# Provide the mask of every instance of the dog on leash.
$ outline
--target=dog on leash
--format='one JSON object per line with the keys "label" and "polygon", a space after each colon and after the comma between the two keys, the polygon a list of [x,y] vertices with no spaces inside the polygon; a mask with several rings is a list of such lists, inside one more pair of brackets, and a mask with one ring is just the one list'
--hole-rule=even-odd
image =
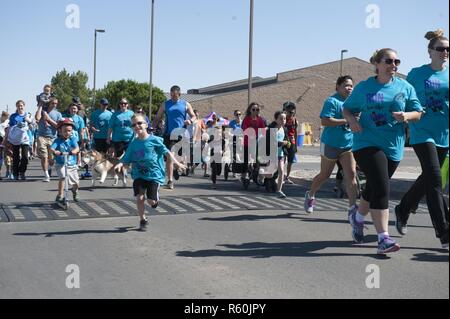
{"label": "dog on leash", "polygon": [[124,187],[128,186],[127,185],[126,171],[123,168],[119,171],[115,171],[114,167],[119,163],[120,159],[108,156],[98,151],[93,150],[86,153],[83,157],[83,162],[91,167],[92,171],[92,187],[95,187],[96,180],[100,176],[99,183],[103,185],[108,175],[113,177],[114,181],[113,186],[118,186],[119,177],[122,182]]}

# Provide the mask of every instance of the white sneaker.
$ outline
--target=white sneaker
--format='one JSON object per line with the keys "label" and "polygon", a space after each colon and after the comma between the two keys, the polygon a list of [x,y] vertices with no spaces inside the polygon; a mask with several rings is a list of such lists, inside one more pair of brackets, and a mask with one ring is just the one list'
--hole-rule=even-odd
{"label": "white sneaker", "polygon": [[287,198],[287,196],[281,191],[277,192],[276,193],[278,198],[283,199]]}
{"label": "white sneaker", "polygon": [[284,183],[287,184],[292,185],[295,183],[291,180],[289,179],[291,178],[285,177]]}
{"label": "white sneaker", "polygon": [[50,178],[48,175],[43,178],[43,182],[48,183],[50,182]]}

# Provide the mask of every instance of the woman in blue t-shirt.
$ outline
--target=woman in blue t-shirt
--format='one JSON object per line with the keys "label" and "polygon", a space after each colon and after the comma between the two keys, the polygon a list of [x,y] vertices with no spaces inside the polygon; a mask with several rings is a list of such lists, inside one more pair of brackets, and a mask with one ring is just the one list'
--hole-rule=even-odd
{"label": "woman in blue t-shirt", "polygon": [[[349,212],[349,221],[353,228],[352,235],[354,240],[360,244],[364,239],[364,220],[370,211],[378,236],[378,254],[384,254],[397,251],[401,248],[389,235],[388,231],[389,213],[389,181],[403,157],[405,138],[404,124],[409,121],[420,120],[422,109],[413,87],[406,81],[396,76],[401,61],[397,58],[397,52],[392,49],[383,49],[375,52],[371,59],[371,63],[375,65],[377,76],[368,79],[358,84],[344,104],[344,115],[354,135],[352,148],[355,159],[367,178],[366,188],[362,194],[359,209]],[[360,113],[359,120],[355,117]]]}
{"label": "woman in blue t-shirt", "polygon": [[322,124],[325,128],[322,134],[321,141],[321,169],[319,174],[314,177],[310,190],[306,192],[304,204],[305,211],[310,214],[314,211],[315,201],[315,195],[324,182],[328,180],[338,160],[342,165],[347,184],[347,192],[349,200],[349,211],[357,209],[356,203],[357,193],[356,170],[356,163],[351,151],[353,140],[353,134],[350,129],[346,120],[343,116],[343,104],[353,90],[353,81],[352,77],[347,75],[339,77],[336,84],[336,93],[325,101],[324,106],[320,115]]}
{"label": "woman in blue t-shirt", "polygon": [[431,63],[411,70],[406,79],[414,86],[424,110],[424,114],[419,122],[410,123],[410,142],[421,163],[422,173],[411,188],[404,196],[399,205],[395,207],[396,219],[396,228],[402,236],[407,234],[407,222],[411,211],[415,211],[421,199],[426,195],[427,205],[437,236],[441,241],[442,247],[448,249],[449,245],[448,228],[449,224],[448,209],[443,197],[441,173],[440,168],[444,162],[449,150],[449,71],[446,65],[449,57],[449,40],[443,36],[442,30],[426,33],[425,39],[430,40],[428,47]]}
{"label": "woman in blue t-shirt", "polygon": [[119,111],[114,112],[109,122],[109,127],[107,135],[107,144],[113,145],[114,153],[115,157],[120,158],[127,149],[130,142],[134,139],[134,134],[133,130],[131,126],[132,122],[131,119],[135,113],[128,109],[128,102],[126,99],[122,99],[119,103]]}

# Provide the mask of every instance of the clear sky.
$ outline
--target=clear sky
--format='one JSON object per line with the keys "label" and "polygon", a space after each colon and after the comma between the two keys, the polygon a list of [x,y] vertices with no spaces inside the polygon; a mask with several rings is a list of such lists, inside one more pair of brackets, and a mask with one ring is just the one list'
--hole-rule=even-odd
{"label": "clear sky", "polygon": [[[150,22],[150,0],[0,0],[0,111],[7,108],[14,110],[17,99],[24,99],[30,112],[35,110],[35,97],[56,72],[65,68],[70,72],[81,70],[88,73],[92,88],[94,28],[106,29],[106,33],[98,35],[97,54],[97,88],[103,87],[108,81],[126,79],[149,82]],[[423,37],[426,31],[443,28],[448,38],[449,5],[447,0],[317,0],[313,1],[295,0],[255,0],[254,23],[254,55],[253,76],[273,77],[276,73],[327,62],[339,60],[342,48],[349,50],[345,57],[357,57],[367,61],[375,49],[385,47],[396,48],[402,61],[400,72],[407,73],[413,67],[428,63],[427,42]],[[155,25],[154,84],[165,91],[175,84],[181,85],[182,91],[246,78],[248,73],[248,40],[249,0],[155,0]],[[80,11],[79,28],[68,28],[65,21],[73,16],[65,11],[69,4],[77,5]],[[365,12],[372,3],[380,9],[379,27],[373,19],[371,29],[366,22],[373,12]]]}

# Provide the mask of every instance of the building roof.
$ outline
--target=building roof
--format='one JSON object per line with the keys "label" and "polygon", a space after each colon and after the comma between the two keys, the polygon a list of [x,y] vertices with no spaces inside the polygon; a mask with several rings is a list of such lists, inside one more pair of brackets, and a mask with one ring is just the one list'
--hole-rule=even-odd
{"label": "building roof", "polygon": [[[216,95],[210,94],[186,94],[182,93],[180,98],[190,103],[205,99],[214,97]],[[164,94],[167,100],[171,99],[170,93],[165,92]]]}
{"label": "building roof", "polygon": [[[318,69],[328,69],[329,66],[340,64],[340,60],[325,63],[302,68],[278,73],[273,77],[264,78],[260,77],[254,77],[252,83],[252,88],[274,84],[283,81],[314,76],[326,78],[334,82],[336,81],[336,73],[318,72]],[[235,92],[248,89],[248,79],[243,79],[241,80],[233,81],[211,86],[195,89],[188,90],[188,95],[197,95],[202,99],[211,95],[215,95]],[[343,59],[343,65],[348,64],[363,64],[365,68],[367,66],[372,67],[370,63],[355,57]]]}

